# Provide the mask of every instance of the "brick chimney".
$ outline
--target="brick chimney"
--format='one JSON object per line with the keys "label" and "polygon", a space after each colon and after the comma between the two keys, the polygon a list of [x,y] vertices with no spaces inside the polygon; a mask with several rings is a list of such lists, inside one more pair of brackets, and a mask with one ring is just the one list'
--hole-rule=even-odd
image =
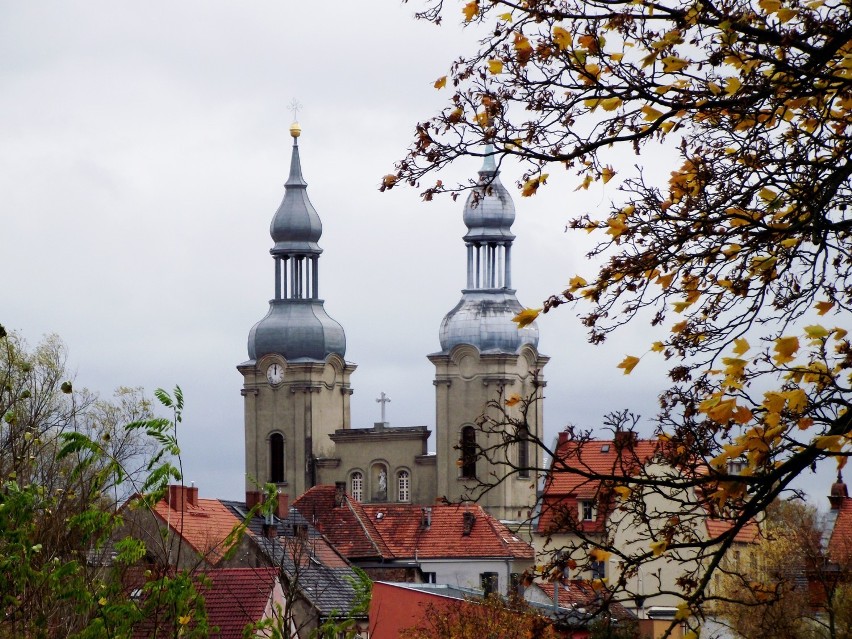
{"label": "brick chimney", "polygon": [[173,484],[168,486],[168,493],[167,498],[169,506],[174,510],[179,512],[184,511],[187,505],[198,507],[198,488],[194,486],[189,487],[180,485]]}
{"label": "brick chimney", "polygon": [[463,530],[462,532],[463,536],[470,536],[475,523],[476,517],[474,513],[466,510],[463,514]]}
{"label": "brick chimney", "polygon": [[614,438],[613,442],[616,449],[621,450],[625,449],[629,450],[633,450],[634,445],[638,442],[638,434],[632,431],[625,431],[619,430],[614,433]]}
{"label": "brick chimney", "polygon": [[246,506],[247,510],[250,510],[256,506],[261,502],[261,495],[262,495],[260,491],[246,491]]}
{"label": "brick chimney", "polygon": [[288,494],[279,492],[277,495],[277,501],[275,506],[275,510],[274,515],[280,519],[286,519],[289,514],[289,498]]}

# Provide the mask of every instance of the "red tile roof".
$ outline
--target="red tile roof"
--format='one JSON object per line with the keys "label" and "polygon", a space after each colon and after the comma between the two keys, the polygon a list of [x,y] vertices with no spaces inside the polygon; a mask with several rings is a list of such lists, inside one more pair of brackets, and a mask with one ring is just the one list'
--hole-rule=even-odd
{"label": "red tile roof", "polygon": [[[575,607],[587,608],[593,611],[602,607],[602,595],[607,593],[595,589],[588,580],[562,580],[560,584],[558,595],[558,607],[569,609]],[[623,604],[611,600],[606,606],[612,614],[619,618],[634,618],[633,614],[626,609]],[[534,582],[552,601],[554,597],[555,586],[554,582]]]}
{"label": "red tile roof", "polygon": [[211,584],[201,588],[200,592],[204,596],[209,627],[218,627],[218,632],[211,632],[210,636],[219,639],[242,639],[246,625],[261,620],[265,613],[277,581],[278,569],[273,567],[266,568],[244,568],[218,569],[204,574]]}
{"label": "red tile roof", "polygon": [[852,498],[847,497],[843,497],[838,500],[839,507],[829,541],[828,550],[831,559],[842,564],[847,564],[852,556]]}
{"label": "red tile roof", "polygon": [[[385,559],[404,558],[448,558],[491,557],[532,559],[534,555],[532,547],[519,539],[501,523],[489,515],[478,505],[436,505],[431,508],[431,524],[427,527],[423,525],[424,512],[422,506],[411,504],[360,504],[347,495],[344,505],[334,507],[335,486],[315,486],[294,502],[294,506],[350,560],[380,557]],[[473,525],[468,535],[464,534],[464,512],[469,512],[473,519]]]}
{"label": "red tile roof", "polygon": [[165,499],[155,505],[154,510],[163,522],[179,535],[200,555],[211,565],[218,565],[227,549],[224,542],[233,529],[241,522],[217,499],[199,499],[196,505],[185,503],[183,512],[171,508]]}
{"label": "red tile roof", "polygon": [[[363,506],[364,511],[373,521],[375,527],[396,557],[418,557],[424,559],[442,558],[497,557],[509,557],[517,559],[533,559],[534,551],[531,546],[517,537],[502,523],[487,513],[480,505],[442,504],[431,507],[430,526],[423,526],[424,513],[420,506],[409,504],[370,504]],[[465,516],[473,522],[469,534],[465,534]]]}
{"label": "red tile roof", "polygon": [[313,487],[293,502],[293,506],[324,535],[328,538],[341,554],[350,559],[393,558],[393,554],[373,525],[371,519],[364,511],[360,503],[348,497],[342,506],[335,508],[335,495],[336,487],[332,485],[321,485]]}
{"label": "red tile roof", "polygon": [[[537,530],[544,535],[566,528],[569,521],[587,532],[602,531],[607,514],[605,500],[601,500],[601,476],[623,477],[633,475],[659,451],[659,441],[632,439],[632,433],[627,433],[615,440],[573,440],[568,433],[562,432],[559,436],[555,457],[546,480]],[[597,508],[597,517],[591,521],[579,522],[579,501],[594,501]]]}

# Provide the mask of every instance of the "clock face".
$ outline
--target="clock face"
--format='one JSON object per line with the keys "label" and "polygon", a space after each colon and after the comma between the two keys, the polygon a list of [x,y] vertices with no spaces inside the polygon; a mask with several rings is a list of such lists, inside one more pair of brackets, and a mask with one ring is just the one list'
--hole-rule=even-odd
{"label": "clock face", "polygon": [[267,372],[267,378],[270,384],[278,384],[283,381],[284,373],[284,367],[277,363],[273,363],[268,367]]}

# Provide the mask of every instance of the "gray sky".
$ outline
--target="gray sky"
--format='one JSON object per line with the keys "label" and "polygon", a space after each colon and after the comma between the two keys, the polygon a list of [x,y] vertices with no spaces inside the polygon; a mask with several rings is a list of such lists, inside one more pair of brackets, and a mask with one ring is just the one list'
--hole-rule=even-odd
{"label": "gray sky", "polygon": [[[283,194],[290,152],[288,105],[294,97],[302,103],[300,148],[308,192],[324,224],[319,288],[329,314],[343,325],[347,335],[346,359],[355,363],[352,426],[367,427],[379,419],[378,393],[392,397],[387,416],[393,425],[434,424],[433,368],[425,356],[438,350],[438,324],[458,300],[465,281],[462,204],[446,198],[423,204],[413,188],[378,193],[379,181],[404,154],[416,122],[430,116],[450,94],[431,85],[474,40],[449,19],[441,29],[413,20],[413,7],[389,0],[308,2],[195,0],[134,2],[63,0],[1,3],[0,17],[0,179],[4,294],[0,322],[35,343],[46,333],[58,333],[68,345],[78,384],[109,395],[116,386],[183,387],[187,404],[181,439],[187,480],[196,482],[205,496],[238,497],[243,489],[242,379],[234,366],[245,360],[247,331],[266,313],[274,289],[269,224]],[[615,367],[627,353],[640,356],[657,337],[644,325],[633,326],[605,345],[592,348],[570,310],[564,310],[540,320],[540,350],[552,358],[546,370],[545,426],[550,436],[569,423],[593,428],[608,410],[627,407],[651,418],[664,381],[662,364],[646,357],[628,378]],[[523,305],[536,306],[551,293],[562,290],[573,275],[591,273],[584,256],[588,238],[563,233],[567,220],[578,212],[603,207],[617,194],[615,182],[575,193],[576,176],[552,175],[549,186],[532,199],[515,196],[517,210],[513,282]],[[468,159],[441,176],[446,183],[474,176],[479,162]],[[501,176],[509,190],[521,172],[508,165]],[[829,489],[824,477],[814,487],[821,496]]]}

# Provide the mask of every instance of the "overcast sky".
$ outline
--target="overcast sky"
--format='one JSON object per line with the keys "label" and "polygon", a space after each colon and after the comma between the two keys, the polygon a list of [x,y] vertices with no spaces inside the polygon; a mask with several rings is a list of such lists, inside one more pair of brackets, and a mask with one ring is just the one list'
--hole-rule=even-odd
{"label": "overcast sky", "polygon": [[[462,204],[446,198],[423,204],[414,189],[378,192],[378,183],[404,154],[416,122],[430,116],[449,95],[432,87],[456,56],[475,44],[450,18],[442,28],[413,20],[413,7],[390,0],[305,2],[133,1],[0,2],[0,174],[3,291],[0,322],[35,344],[45,333],[58,333],[68,345],[78,384],[108,396],[116,386],[183,387],[187,405],[181,435],[186,479],[199,485],[203,496],[238,497],[243,489],[242,378],[234,367],[245,360],[247,331],[266,313],[274,290],[269,223],[280,202],[289,166],[291,100],[301,101],[301,158],[310,197],[323,222],[320,295],[347,335],[347,359],[359,367],[353,375],[352,423],[364,428],[379,420],[378,393],[389,394],[388,419],[394,425],[434,425],[434,370],[425,355],[439,350],[438,327],[444,315],[456,304],[465,281]],[[633,327],[603,346],[591,347],[571,310],[561,310],[540,320],[540,351],[548,355],[545,419],[548,437],[569,423],[596,428],[605,412],[626,406],[648,418],[643,428],[650,434],[663,367],[644,360],[628,378],[615,368],[627,352],[640,356],[656,337],[644,326]],[[586,238],[564,233],[566,221],[577,212],[608,206],[616,182],[575,193],[576,177],[552,175],[548,189],[523,200],[512,187],[521,172],[507,165],[501,178],[514,194],[517,211],[513,282],[523,305],[537,306],[576,274],[588,274]],[[478,161],[458,162],[443,178],[447,182],[475,176]],[[814,487],[819,496],[827,493],[830,473]]]}

